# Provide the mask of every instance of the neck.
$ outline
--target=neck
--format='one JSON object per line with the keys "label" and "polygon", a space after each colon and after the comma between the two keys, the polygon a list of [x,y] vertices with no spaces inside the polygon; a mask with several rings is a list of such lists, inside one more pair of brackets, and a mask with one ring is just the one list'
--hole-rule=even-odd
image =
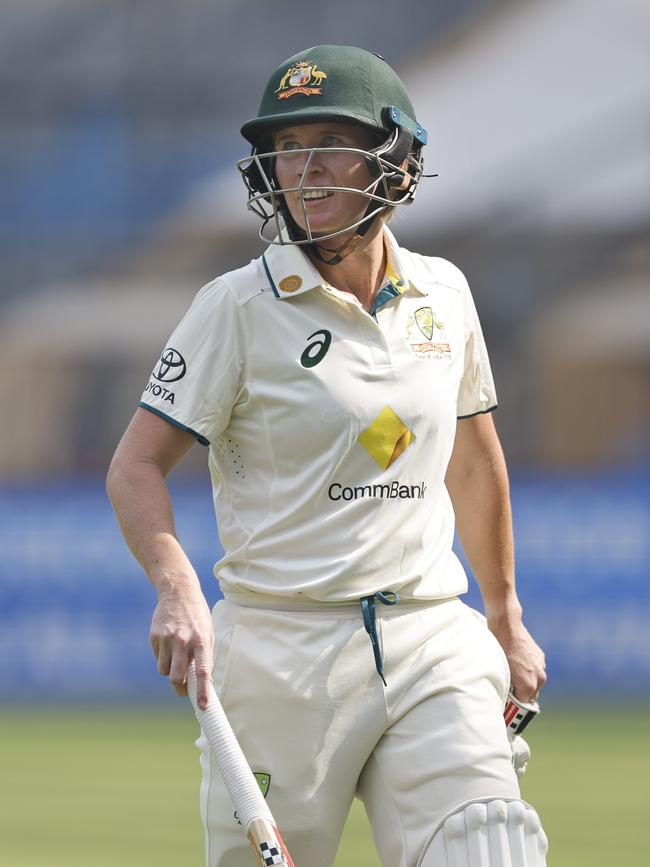
{"label": "neck", "polygon": [[[321,261],[310,255],[310,259],[325,281],[339,290],[354,294],[366,310],[370,310],[375,296],[381,285],[385,274],[387,259],[383,234],[383,220],[378,220],[368,233],[362,238],[357,246],[336,265],[331,265]],[[324,248],[336,252],[325,243]],[[348,239],[343,243],[348,243]]]}

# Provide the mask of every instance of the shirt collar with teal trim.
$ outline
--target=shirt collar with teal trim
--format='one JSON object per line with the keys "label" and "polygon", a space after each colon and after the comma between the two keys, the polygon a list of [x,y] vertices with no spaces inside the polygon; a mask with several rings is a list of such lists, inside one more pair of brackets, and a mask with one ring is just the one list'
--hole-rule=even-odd
{"label": "shirt collar with teal trim", "polygon": [[[284,300],[292,298],[316,288],[331,288],[298,245],[270,245],[262,257],[262,261],[273,292],[278,299]],[[427,293],[406,276],[400,264],[399,247],[392,233],[385,226],[384,231],[388,255],[387,270],[387,282],[380,290],[374,301],[372,311],[373,317],[381,305],[395,297],[411,290],[422,295]]]}

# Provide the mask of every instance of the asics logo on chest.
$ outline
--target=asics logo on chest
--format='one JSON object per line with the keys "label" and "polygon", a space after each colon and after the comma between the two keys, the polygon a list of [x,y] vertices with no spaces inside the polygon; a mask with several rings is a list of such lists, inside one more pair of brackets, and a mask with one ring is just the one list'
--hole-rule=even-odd
{"label": "asics logo on chest", "polygon": [[301,365],[306,368],[312,368],[319,364],[324,358],[330,347],[332,339],[332,335],[329,330],[323,329],[315,332],[308,336],[309,343],[303,352],[300,358]]}

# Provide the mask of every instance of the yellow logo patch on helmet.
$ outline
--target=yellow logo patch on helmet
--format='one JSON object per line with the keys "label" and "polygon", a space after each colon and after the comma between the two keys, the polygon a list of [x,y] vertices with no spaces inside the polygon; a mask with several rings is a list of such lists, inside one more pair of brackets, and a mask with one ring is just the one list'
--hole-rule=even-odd
{"label": "yellow logo patch on helmet", "polygon": [[322,94],[322,80],[328,77],[323,70],[318,69],[317,65],[307,60],[297,63],[289,68],[283,75],[275,92],[278,99],[286,99],[296,94],[302,94],[308,96],[318,95]]}

